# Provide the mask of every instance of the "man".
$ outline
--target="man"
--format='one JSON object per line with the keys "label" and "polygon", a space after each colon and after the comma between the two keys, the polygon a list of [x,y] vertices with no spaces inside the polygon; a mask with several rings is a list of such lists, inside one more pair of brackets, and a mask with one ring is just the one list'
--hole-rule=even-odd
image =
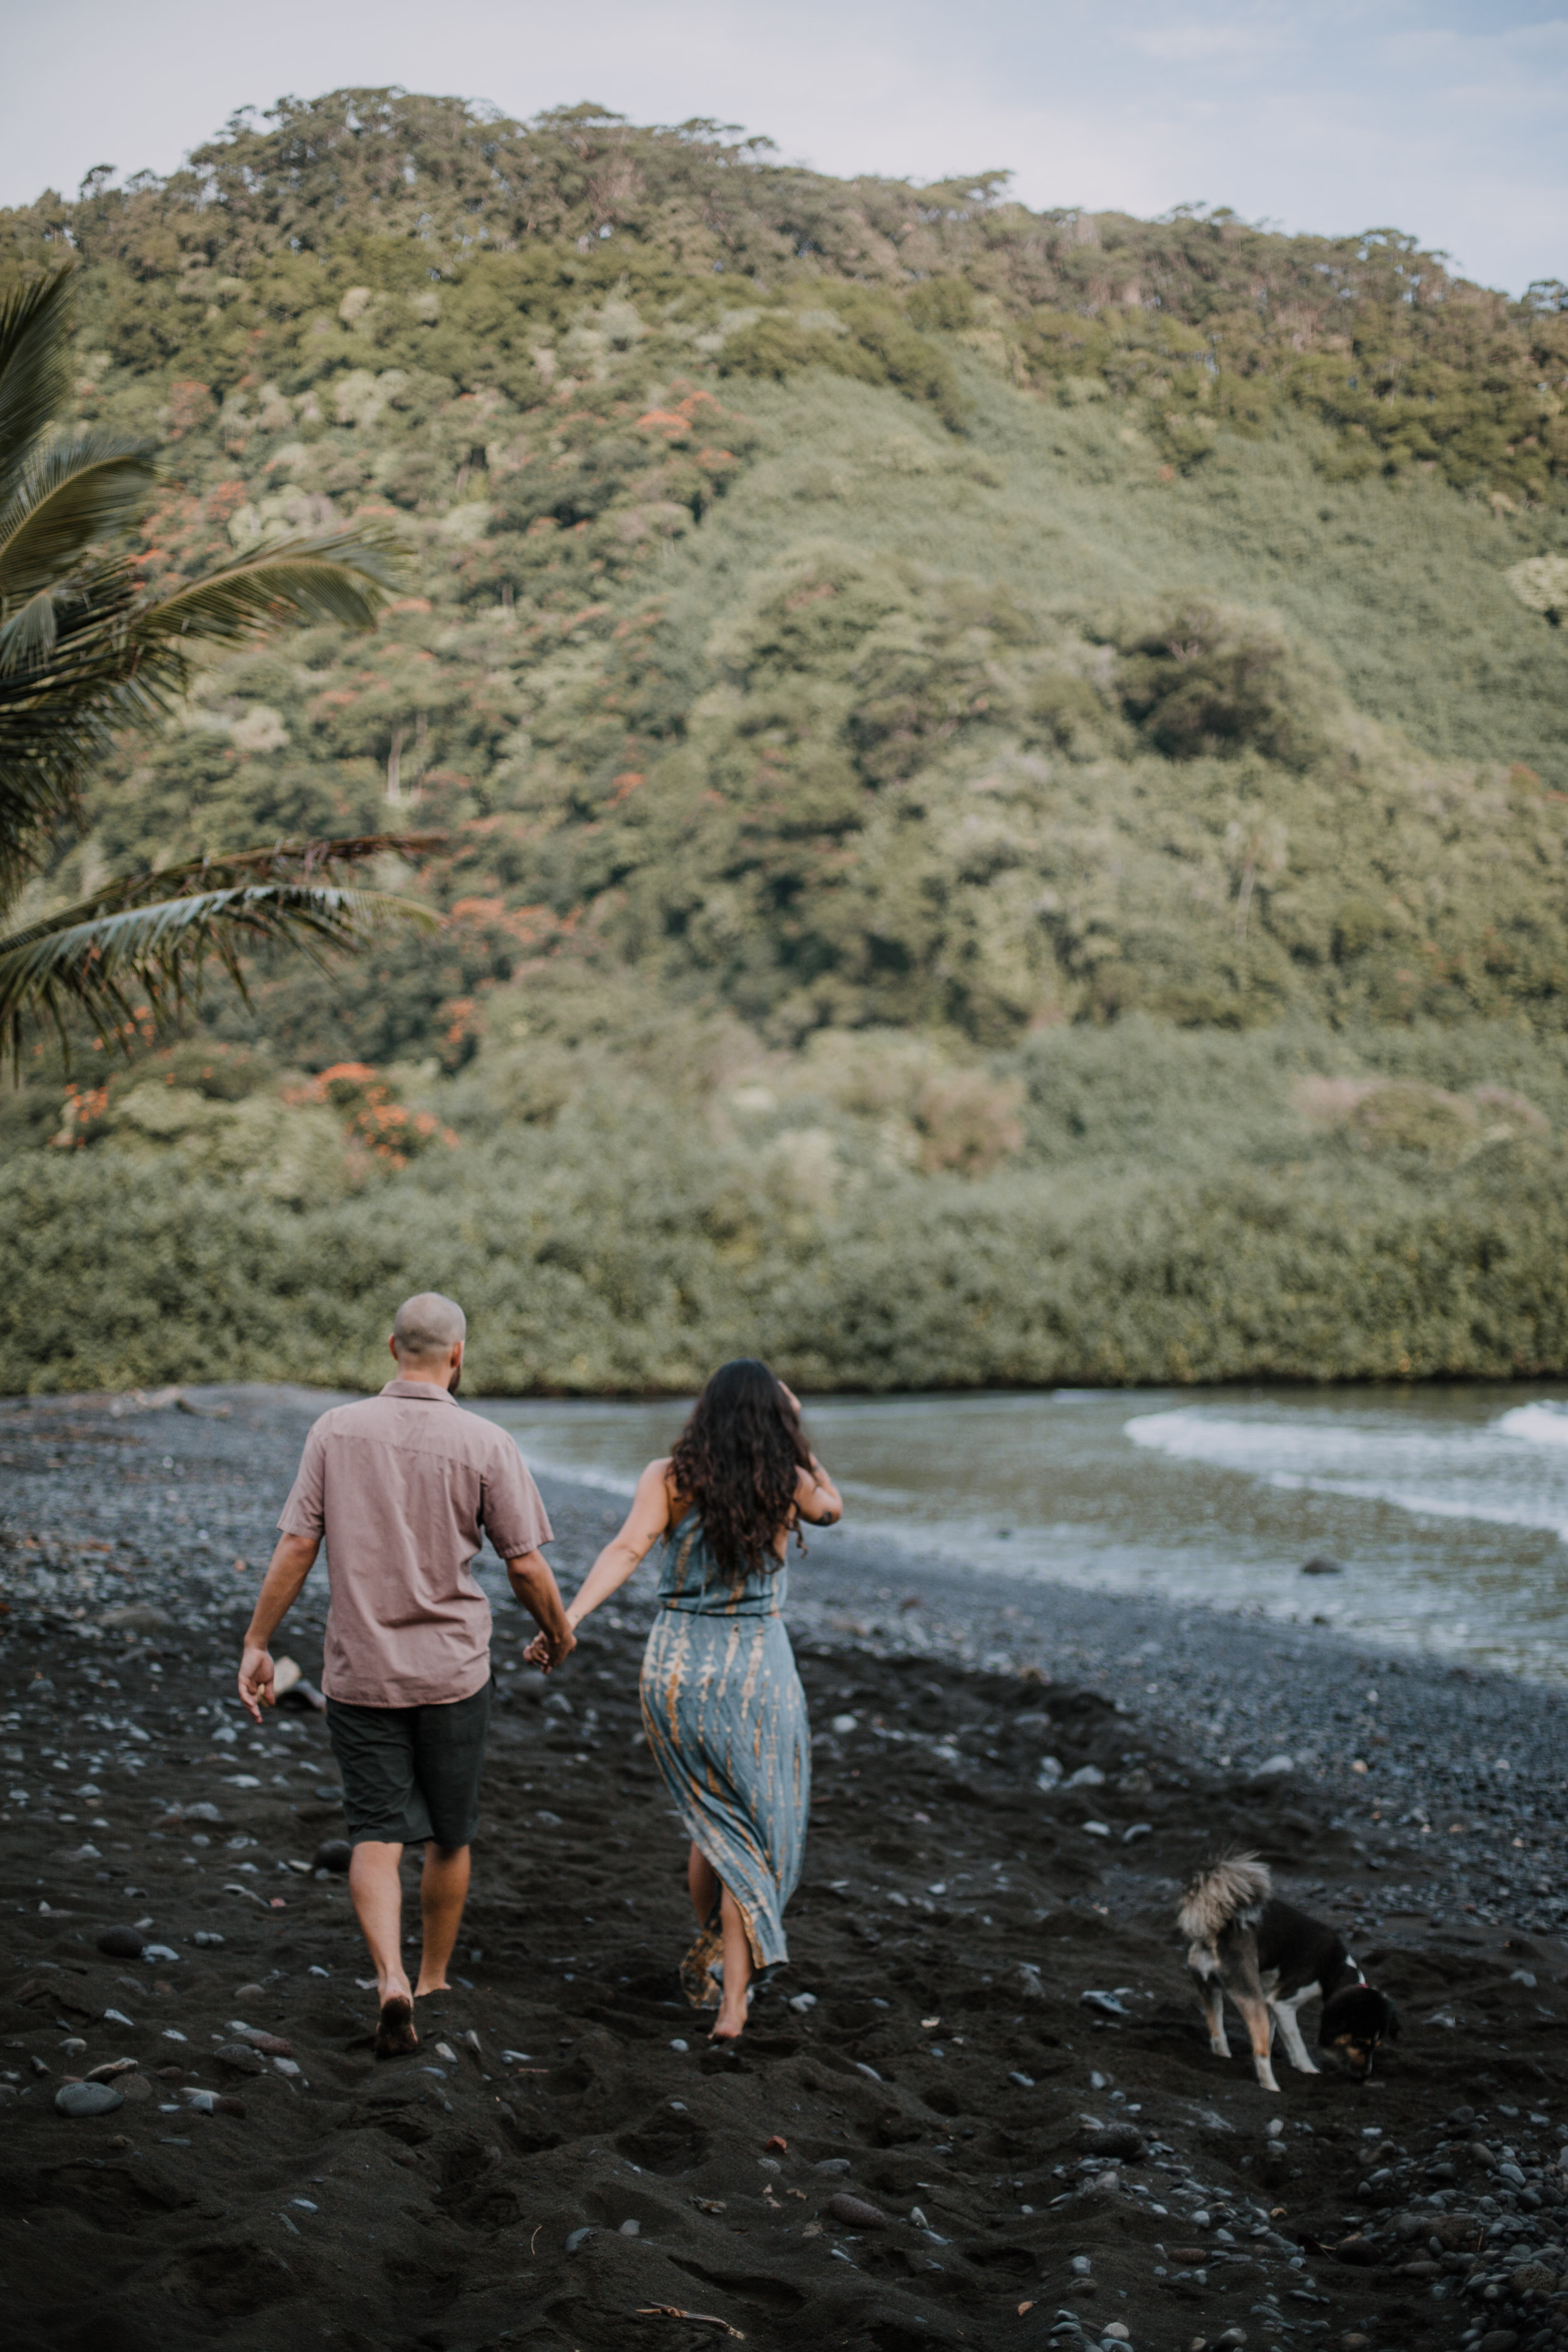
{"label": "man", "polygon": [[[462,1309],[440,1294],[422,1293],[403,1303],[389,1343],[398,1372],[375,1398],[330,1410],[312,1425],[245,1642],[237,1685],[253,1719],[275,1701],[269,1639],[300,1591],[325,1536],[331,1593],[322,1680],[332,1747],[342,1771],[352,1854],[350,1893],[376,1970],[380,2008],[374,2048],[381,2059],[416,2049],[413,2000],[444,1989],[465,1905],[490,1699],[490,1609],[469,1568],[486,1532],[505,1562],[513,1592],[540,1626],[546,1673],[576,1646],[552,1573],[538,1549],[553,1535],[540,1496],[511,1440],[493,1425],[456,1407],[467,1329]],[[400,1862],[405,1843],[424,1842],[422,1966],[412,1993],[402,1961]]]}

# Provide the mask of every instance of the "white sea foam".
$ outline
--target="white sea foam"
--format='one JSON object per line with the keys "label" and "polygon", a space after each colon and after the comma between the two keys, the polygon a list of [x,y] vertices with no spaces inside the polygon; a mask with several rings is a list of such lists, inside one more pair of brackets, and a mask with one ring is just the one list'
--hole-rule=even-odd
{"label": "white sea foam", "polygon": [[1139,1445],[1216,1466],[1264,1475],[1279,1466],[1303,1471],[1342,1469],[1354,1463],[1383,1466],[1394,1460],[1406,1463],[1415,1455],[1437,1463],[1452,1459],[1452,1441],[1446,1435],[1301,1414],[1288,1421],[1272,1418],[1244,1419],[1224,1415],[1201,1406],[1133,1417],[1124,1424],[1124,1433]]}
{"label": "white sea foam", "polygon": [[1245,1419],[1194,1406],[1133,1417],[1123,1432],[1135,1444],[1176,1459],[1251,1476],[1277,1488],[1333,1495],[1386,1506],[1413,1516],[1537,1529],[1568,1541],[1568,1456],[1534,1449],[1568,1447],[1568,1412],[1545,1403],[1510,1409],[1489,1425],[1415,1429],[1373,1410],[1362,1420],[1305,1412],[1288,1421],[1269,1416]]}
{"label": "white sea foam", "polygon": [[1539,1402],[1511,1409],[1501,1415],[1495,1426],[1499,1434],[1534,1444],[1568,1446],[1568,1406]]}

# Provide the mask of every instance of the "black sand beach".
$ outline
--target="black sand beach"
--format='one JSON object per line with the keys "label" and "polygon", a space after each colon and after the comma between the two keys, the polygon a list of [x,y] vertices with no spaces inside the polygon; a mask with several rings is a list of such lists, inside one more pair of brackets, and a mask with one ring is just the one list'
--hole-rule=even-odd
{"label": "black sand beach", "polygon": [[[422,2009],[416,2057],[375,2064],[366,1967],[342,1878],[310,1866],[342,1824],[321,1717],[280,1710],[255,1738],[233,1695],[238,1641],[304,1430],[322,1398],[238,1388],[166,1402],[47,1400],[0,1407],[4,1875],[0,2040],[6,2317],[17,2351],[150,2352],[214,2340],[236,2347],[685,2347],[712,2341],[899,2352],[932,2345],[1330,2347],[1538,2352],[1568,2333],[1568,2062],[1562,1828],[1568,1807],[1568,1711],[1554,1691],[1351,1649],[1330,1635],[992,1579],[963,1585],[852,1531],[817,1539],[795,1575],[794,1630],[817,1740],[807,1874],[790,1916],[792,1967],[733,2055],[709,2050],[674,1975],[690,1932],[681,1841],[640,1738],[635,1683],[647,1599],[602,1613],[563,1675],[547,1685],[518,1664],[527,1622],[498,1608],[499,1709],[458,1991]],[[1405,2021],[1369,2087],[1280,2070],[1278,2095],[1210,2055],[1171,1922],[1177,1888],[1199,1860],[1232,1843],[1262,1851],[1284,1892],[1342,1926]],[[619,1514],[603,1493],[544,1479],[568,1591]],[[90,2117],[58,2112],[61,2085],[123,2057],[122,2104]],[[316,1581],[275,1646],[317,1678],[323,1598]],[[1104,1778],[1042,1790],[1041,1757]],[[140,1958],[99,1950],[112,1926],[147,1939]]]}

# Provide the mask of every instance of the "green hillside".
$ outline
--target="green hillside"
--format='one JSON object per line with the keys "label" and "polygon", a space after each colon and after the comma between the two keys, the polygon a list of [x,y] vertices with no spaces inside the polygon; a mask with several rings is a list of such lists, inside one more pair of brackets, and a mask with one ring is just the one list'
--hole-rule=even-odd
{"label": "green hillside", "polygon": [[360,91],[234,123],[182,173],[0,215],[5,267],[78,256],[81,415],[163,439],[168,476],[143,555],[150,582],[296,528],[392,517],[407,549],[406,590],[370,639],[321,628],[208,667],[186,712],[95,785],[87,842],[63,849],[45,898],[207,849],[413,824],[447,835],[410,887],[446,916],[436,940],[397,937],[324,977],[299,961],[256,965],[249,1007],[216,984],[182,1044],[81,1039],[68,1074],[42,1043],[0,1108],[6,1345],[39,1388],[273,1371],[337,1382],[371,1378],[390,1294],[430,1282],[469,1304],[481,1387],[681,1388],[720,1353],[760,1348],[813,1386],[1501,1374],[1568,1370],[1568,292],[1545,284],[1517,303],[1451,278],[1409,237],[1282,238],[1219,212],[1162,220],[1026,211],[994,173],[934,189],[804,174],[702,124],[644,131],[582,108],[518,126],[440,100]]}

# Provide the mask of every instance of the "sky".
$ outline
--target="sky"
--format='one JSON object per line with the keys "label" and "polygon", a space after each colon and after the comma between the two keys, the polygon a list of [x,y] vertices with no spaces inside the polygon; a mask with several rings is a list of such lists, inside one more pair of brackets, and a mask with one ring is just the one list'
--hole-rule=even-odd
{"label": "sky", "polygon": [[48,185],[70,195],[93,165],[167,173],[238,109],[347,86],[400,86],[485,100],[519,118],[587,98],[642,122],[711,117],[773,138],[785,159],[838,174],[869,172],[923,180],[1007,168],[1026,203],[1157,214],[1181,203],[1225,204],[1253,221],[1329,233],[1394,225],[1448,255],[1465,274],[1518,293],[1533,278],[1568,277],[1568,0],[595,0],[591,8],[544,8],[529,0],[274,0],[244,8],[196,0],[62,0],[26,12],[14,0],[0,108],[0,205],[28,203]]}

